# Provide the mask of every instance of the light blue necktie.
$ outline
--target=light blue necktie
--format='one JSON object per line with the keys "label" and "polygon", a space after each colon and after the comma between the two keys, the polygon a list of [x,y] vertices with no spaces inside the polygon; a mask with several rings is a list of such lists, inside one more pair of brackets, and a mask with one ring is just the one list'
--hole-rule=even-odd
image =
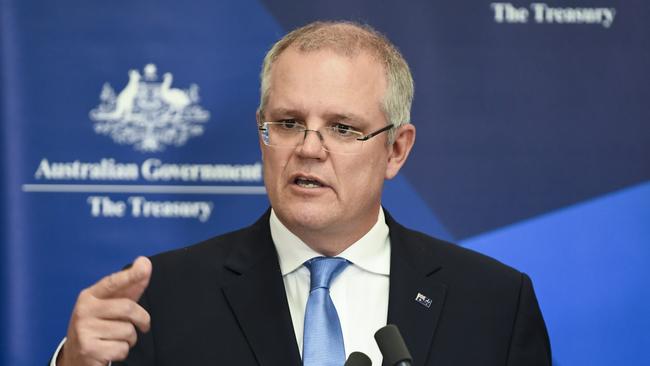
{"label": "light blue necktie", "polygon": [[345,362],[345,352],[342,332],[337,312],[330,296],[329,289],[331,281],[350,263],[343,258],[333,257],[315,257],[304,263],[309,268],[311,275],[310,293],[308,298],[305,316],[303,339],[303,366],[342,366]]}

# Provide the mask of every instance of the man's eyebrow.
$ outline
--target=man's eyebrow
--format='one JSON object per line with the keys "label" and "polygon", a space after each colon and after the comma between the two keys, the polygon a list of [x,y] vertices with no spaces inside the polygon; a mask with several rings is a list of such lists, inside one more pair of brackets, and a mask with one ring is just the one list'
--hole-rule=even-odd
{"label": "man's eyebrow", "polygon": [[284,108],[280,107],[282,108],[276,108],[266,111],[270,115],[284,115],[297,116],[301,116],[305,113],[297,109],[288,108]]}
{"label": "man's eyebrow", "polygon": [[368,121],[364,118],[362,116],[351,113],[330,113],[332,114],[327,114],[325,115],[326,119],[336,121],[336,120],[340,121],[344,121],[356,122],[362,124],[368,124]]}
{"label": "man's eyebrow", "polygon": [[[359,115],[352,113],[345,113],[334,112],[330,113],[326,113],[323,117],[327,120],[332,121],[353,122],[356,122],[362,125],[366,125],[370,122],[367,119]],[[302,118],[306,115],[305,111],[299,109],[279,107],[268,110],[265,112],[268,118],[277,118],[283,116],[288,116]]]}

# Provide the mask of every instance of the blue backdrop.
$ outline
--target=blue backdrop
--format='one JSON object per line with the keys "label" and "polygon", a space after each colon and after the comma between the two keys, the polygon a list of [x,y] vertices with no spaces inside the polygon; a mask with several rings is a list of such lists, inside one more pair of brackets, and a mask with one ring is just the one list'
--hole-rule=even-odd
{"label": "blue backdrop", "polygon": [[263,55],[270,45],[290,29],[316,19],[347,19],[370,23],[396,43],[409,62],[417,85],[412,119],[419,133],[413,154],[400,175],[385,187],[384,206],[405,225],[494,256],[532,276],[550,333],[555,365],[650,365],[650,285],[650,107],[650,5],[644,1],[590,1],[499,2],[415,1],[409,2],[332,0],[319,2],[255,0],[222,1],[120,0],[0,0],[0,165],[1,303],[0,362],[7,365],[44,365],[66,331],[69,314],[80,290],[142,254],[147,255],[188,244],[252,223],[269,205],[264,193],[254,115],[258,100],[258,75]]}

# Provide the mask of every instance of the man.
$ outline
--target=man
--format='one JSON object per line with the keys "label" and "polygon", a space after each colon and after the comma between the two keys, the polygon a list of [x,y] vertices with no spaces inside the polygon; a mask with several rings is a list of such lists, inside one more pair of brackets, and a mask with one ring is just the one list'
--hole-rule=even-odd
{"label": "man", "polygon": [[371,28],[351,23],[316,23],[294,30],[273,46],[266,56],[261,77],[261,101],[257,116],[266,187],[272,209],[250,227],[184,249],[136,260],[131,268],[106,277],[80,294],[72,314],[65,344],[55,358],[58,365],[100,365],[119,360],[135,365],[204,365],[208,364],[287,365],[319,365],[341,365],[350,352],[363,351],[378,365],[382,359],[372,337],[375,331],[387,323],[399,325],[416,365],[551,365],[547,332],[528,276],[491,259],[399,226],[380,206],[383,181],[394,177],[406,161],[415,139],[415,127],[409,123],[413,84],[408,66],[394,46]]}

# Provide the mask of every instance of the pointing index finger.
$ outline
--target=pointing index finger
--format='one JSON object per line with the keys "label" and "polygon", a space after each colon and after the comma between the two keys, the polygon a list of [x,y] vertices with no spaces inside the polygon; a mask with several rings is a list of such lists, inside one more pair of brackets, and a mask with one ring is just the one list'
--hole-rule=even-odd
{"label": "pointing index finger", "polygon": [[133,263],[131,267],[125,269],[105,277],[95,284],[90,289],[92,294],[99,298],[108,298],[125,297],[137,301],[148,284],[151,275],[152,265],[149,259],[145,257],[138,257]]}

